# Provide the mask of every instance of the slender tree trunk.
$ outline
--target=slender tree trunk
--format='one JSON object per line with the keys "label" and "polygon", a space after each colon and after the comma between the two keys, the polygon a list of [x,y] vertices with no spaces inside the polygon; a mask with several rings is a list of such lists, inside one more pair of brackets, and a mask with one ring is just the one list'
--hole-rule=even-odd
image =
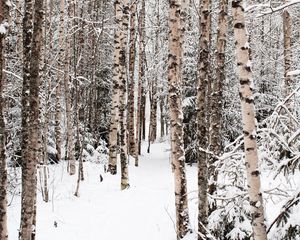
{"label": "slender tree trunk", "polygon": [[[144,68],[144,64],[145,64],[144,60],[145,56],[144,44],[145,28],[145,0],[141,0],[141,7],[139,19],[139,57],[139,64],[138,85],[138,91],[137,108],[137,112],[136,117],[137,115],[136,126],[136,134],[137,150],[139,155],[141,154],[141,150],[142,130],[142,102],[144,74],[145,69]],[[138,166],[138,158],[136,158],[135,162],[135,166]]]}
{"label": "slender tree trunk", "polygon": [[64,62],[64,56],[65,58],[64,50],[65,52],[64,45],[64,31],[65,5],[64,0],[60,0],[60,12],[59,17],[60,15],[59,26],[59,33],[58,50],[59,48],[58,59],[59,66],[58,68],[59,70],[57,74],[56,87],[56,99],[55,120],[55,137],[56,141],[57,159],[59,161],[61,160],[62,138],[61,126],[62,118],[62,108],[61,103],[62,89]]}
{"label": "slender tree trunk", "polygon": [[[141,134],[142,140],[146,140],[146,94],[144,85],[146,80],[144,78],[142,89],[141,107]],[[145,65],[146,57],[146,53],[144,50],[144,63]]]}
{"label": "slender tree trunk", "polygon": [[160,103],[160,127],[161,137],[162,139],[165,135],[165,123],[164,110],[165,112],[164,106],[164,102],[165,104],[163,93],[162,95],[163,90],[161,90]]}
{"label": "slender tree trunk", "polygon": [[[74,150],[74,146],[73,125],[73,121],[71,109],[71,98],[70,93],[71,77],[69,73],[70,71],[70,59],[71,37],[68,37],[66,41],[65,42],[65,49],[64,74],[64,82],[65,98],[66,110],[67,144],[67,155],[66,155],[68,162],[68,171],[70,175],[74,175],[76,171],[75,155]],[[74,1],[68,1],[68,13],[70,19],[74,14]],[[69,23],[68,26],[72,27],[72,23]]]}
{"label": "slender tree trunk", "polygon": [[207,110],[209,104],[207,98],[208,84],[210,83],[209,68],[210,35],[211,9],[211,0],[202,0],[200,7],[200,27],[201,31],[200,38],[200,53],[198,65],[199,71],[198,81],[197,98],[198,112],[197,117],[198,127],[197,132],[199,144],[200,149],[198,157],[198,187],[199,191],[198,196],[199,200],[198,205],[198,230],[199,234],[198,239],[202,239],[201,233],[206,237],[206,232],[205,228],[207,224],[208,204],[207,198],[208,176],[207,159],[207,155],[205,151],[208,145],[208,121]]}
{"label": "slender tree trunk", "polygon": [[126,98],[126,88],[127,78],[126,69],[127,63],[126,65],[127,51],[127,42],[129,19],[129,7],[128,0],[123,0],[122,3],[121,8],[123,12],[122,21],[120,26],[121,30],[120,35],[120,45],[119,68],[120,73],[119,82],[120,104],[119,110],[120,128],[120,152],[121,174],[121,191],[129,187],[128,168],[127,150],[126,139]]}
{"label": "slender tree trunk", "polygon": [[[157,137],[157,101],[158,97],[157,90],[157,84],[158,80],[157,77],[159,76],[154,76],[154,77],[150,83],[150,113],[149,134],[148,139],[149,143],[148,152],[150,152],[150,145],[152,142],[153,144]],[[157,3],[156,18],[156,23],[157,29],[155,33],[155,47],[154,52],[155,56],[157,56],[159,52],[159,41],[160,21],[160,2],[161,1],[157,0],[156,5]],[[156,65],[158,65],[157,61],[156,60]]]}
{"label": "slender tree trunk", "polygon": [[136,34],[136,11],[137,5],[135,0],[133,0],[132,2],[131,0],[130,17],[130,40],[129,45],[130,49],[129,62],[129,77],[128,102],[128,117],[127,121],[128,131],[129,155],[130,155],[137,158],[136,153],[137,152],[136,147],[134,123],[135,122],[134,111],[134,97],[135,87],[134,80],[135,62],[136,50],[135,46]]}
{"label": "slender tree trunk", "polygon": [[117,173],[117,163],[118,141],[119,119],[120,90],[120,83],[123,77],[120,68],[120,63],[122,55],[121,49],[122,25],[122,20],[123,14],[121,5],[121,1],[116,0],[114,4],[115,4],[115,11],[116,25],[117,27],[114,38],[115,40],[114,63],[113,78],[113,91],[112,100],[111,119],[110,123],[109,142],[109,160],[108,171],[113,175]]}
{"label": "slender tree trunk", "polygon": [[[5,65],[4,51],[5,47],[5,37],[6,33],[2,32],[0,35],[0,240],[8,240],[7,217],[7,169],[6,165],[5,146],[5,125],[3,113],[4,107],[4,100],[2,96],[3,92],[4,82],[4,74],[3,70]],[[7,32],[8,29],[8,19],[9,6],[7,5],[5,0],[0,0],[0,25],[5,26]]]}
{"label": "slender tree trunk", "polygon": [[16,0],[15,7],[16,7],[15,20],[15,29],[17,37],[16,38],[16,51],[20,60],[22,60],[22,29],[22,9],[21,2],[20,0]]}
{"label": "slender tree trunk", "polygon": [[[21,223],[19,239],[24,240],[29,240],[34,239],[35,233],[35,211],[37,179],[37,166],[41,141],[40,137],[39,110],[40,61],[41,59],[41,49],[43,34],[42,28],[43,24],[43,0],[35,0],[35,4],[30,0],[25,0],[25,13],[23,21],[23,33],[24,39],[23,43],[24,53],[24,60],[23,64],[24,69],[23,78],[23,91],[22,102],[29,105],[23,105],[22,114],[22,128],[27,127],[23,131],[22,150],[22,192],[21,215]],[[33,23],[32,20],[32,16],[34,16]]]}
{"label": "slender tree trunk", "polygon": [[183,124],[182,101],[182,97],[181,93],[182,89],[181,76],[181,59],[182,55],[181,36],[180,11],[181,8],[180,1],[176,0],[171,0],[169,7],[169,28],[170,26],[169,39],[168,81],[169,89],[169,103],[171,127],[171,156],[174,173],[175,187],[176,224],[177,239],[181,239],[186,235],[189,230],[189,218],[187,196],[187,190],[185,172],[185,159],[183,137]]}
{"label": "slender tree trunk", "polygon": [[[210,148],[214,155],[214,156],[209,155],[209,179],[213,180],[209,185],[209,194],[212,195],[216,192],[216,183],[218,174],[214,165],[215,161],[217,160],[217,156],[221,155],[222,147],[221,129],[222,127],[222,114],[223,92],[223,86],[225,79],[225,59],[226,35],[228,27],[227,19],[228,5],[228,0],[221,0],[219,6],[220,11],[218,17],[217,45],[216,58],[217,67],[216,68],[216,79],[212,83],[211,109],[212,109],[210,125],[211,132],[210,133]],[[215,210],[215,202],[210,210]]]}
{"label": "slender tree trunk", "polygon": [[251,208],[251,216],[252,220],[253,236],[255,240],[267,240],[266,227],[264,221],[264,208],[261,190],[260,175],[258,168],[258,157],[256,137],[255,114],[252,81],[252,75],[250,57],[250,48],[246,31],[244,11],[242,0],[234,0],[232,3],[232,7],[234,30],[234,36],[236,44],[237,71],[240,83],[240,94],[242,113],[243,130],[244,136],[245,160],[247,175],[248,191]]}
{"label": "slender tree trunk", "polygon": [[286,97],[290,95],[292,88],[291,78],[288,74],[289,71],[291,71],[292,51],[291,53],[291,38],[292,24],[292,20],[289,12],[285,9],[283,12],[282,16],[283,20],[283,26],[284,46],[284,97]]}

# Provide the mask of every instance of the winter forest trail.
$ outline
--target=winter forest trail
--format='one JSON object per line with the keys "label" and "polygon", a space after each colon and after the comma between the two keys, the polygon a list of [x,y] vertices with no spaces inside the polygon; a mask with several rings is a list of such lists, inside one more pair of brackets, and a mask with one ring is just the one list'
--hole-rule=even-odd
{"label": "winter forest trail", "polygon": [[[50,184],[50,203],[42,202],[40,191],[39,195],[37,216],[37,240],[94,240],[98,239],[109,240],[116,240],[120,239],[129,240],[171,240],[176,239],[174,225],[175,217],[174,194],[174,181],[169,159],[170,147],[167,142],[152,144],[150,154],[146,153],[146,144],[143,144],[143,154],[140,158],[140,166],[135,168],[132,160],[129,166],[130,188],[123,191],[120,190],[120,171],[114,176],[104,172],[103,165],[88,162],[84,163],[85,180],[80,184],[80,198],[74,196],[77,176],[69,177],[65,170],[65,163],[50,167],[50,174],[52,180]],[[10,233],[10,240],[17,239],[17,229],[19,225],[19,199],[15,199],[9,210],[9,229],[15,231]],[[188,177],[196,179],[196,168],[187,167]],[[190,200],[190,208],[196,208],[196,202]],[[191,216],[192,224],[196,221],[196,216]],[[189,189],[196,189],[196,186],[188,185]],[[103,182],[100,182],[100,173],[103,177]],[[190,178],[190,183],[197,183]]]}

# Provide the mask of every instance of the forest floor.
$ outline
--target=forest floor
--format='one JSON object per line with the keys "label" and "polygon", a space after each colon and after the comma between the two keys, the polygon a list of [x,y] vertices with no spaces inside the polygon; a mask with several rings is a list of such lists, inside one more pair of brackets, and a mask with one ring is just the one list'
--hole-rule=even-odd
{"label": "forest floor", "polygon": [[[166,142],[151,145],[151,153],[146,153],[146,144],[143,145],[143,155],[140,159],[140,167],[134,167],[134,161],[130,162],[129,170],[130,182],[130,188],[120,192],[120,171],[114,176],[104,172],[103,165],[89,162],[84,162],[84,175],[85,179],[80,186],[80,196],[75,198],[74,194],[76,187],[77,176],[69,176],[66,170],[66,163],[64,162],[50,167],[50,180],[49,187],[50,199],[48,203],[43,202],[40,191],[38,195],[37,218],[37,240],[94,240],[98,239],[109,240],[176,240],[174,225],[175,218],[174,207],[174,181],[169,158],[170,145]],[[9,208],[9,240],[17,240],[20,217],[20,197],[15,196]],[[197,168],[188,166],[189,195],[191,212],[195,213],[191,218],[193,228],[197,223],[196,204],[197,195],[196,191]],[[104,179],[100,183],[100,173]]]}
{"label": "forest floor", "polygon": [[[77,176],[69,176],[67,172],[67,162],[49,166],[49,191],[50,199],[48,203],[43,202],[40,187],[38,192],[36,240],[121,240],[176,240],[175,225],[174,179],[170,162],[170,146],[168,141],[151,144],[151,152],[147,153],[147,144],[143,143],[139,167],[134,167],[134,160],[130,159],[129,171],[130,187],[124,191],[120,191],[120,169],[117,175],[112,176],[104,171],[104,165],[93,159],[84,163],[84,181],[80,182],[79,197],[74,196],[76,188]],[[197,227],[197,165],[186,166],[189,206],[191,227],[194,232]],[[300,172],[288,180],[281,176],[274,180],[271,173],[266,172],[262,173],[262,188],[265,192],[269,189],[276,189],[279,185],[283,187],[287,192],[300,187]],[[18,240],[18,229],[20,225],[20,198],[19,193],[10,194],[9,201],[8,217],[9,231],[9,240]],[[274,220],[279,213],[284,202],[276,195],[268,195],[266,203],[266,217],[268,226]],[[196,240],[196,234],[185,237],[185,240]],[[293,222],[300,222],[297,213]],[[104,179],[100,182],[100,174]]]}

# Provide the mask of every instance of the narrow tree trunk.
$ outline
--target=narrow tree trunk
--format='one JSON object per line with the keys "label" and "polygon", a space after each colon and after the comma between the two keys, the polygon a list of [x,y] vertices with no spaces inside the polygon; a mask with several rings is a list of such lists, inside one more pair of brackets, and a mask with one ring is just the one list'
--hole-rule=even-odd
{"label": "narrow tree trunk", "polygon": [[127,78],[126,69],[127,63],[126,65],[127,51],[127,42],[129,18],[129,9],[128,0],[123,0],[122,3],[121,8],[123,12],[121,24],[119,27],[121,28],[120,37],[120,46],[119,67],[118,65],[120,75],[119,80],[120,105],[119,109],[120,129],[120,152],[121,174],[121,191],[129,187],[128,170],[128,165],[126,139],[126,98],[126,88]]}
{"label": "narrow tree trunk", "polygon": [[[139,19],[139,57],[139,64],[138,85],[138,97],[137,101],[136,128],[136,134],[137,150],[139,156],[141,153],[142,127],[141,128],[142,123],[142,99],[143,91],[144,69],[144,58],[145,54],[144,47],[145,25],[145,0],[141,0],[141,7]],[[135,165],[136,166],[138,166],[138,159],[136,156]]]}
{"label": "narrow tree trunk", "polygon": [[[5,43],[5,35],[7,34],[2,32],[0,35],[0,240],[8,240],[7,219],[7,175],[5,151],[5,125],[3,113],[4,107],[4,100],[2,96],[3,92],[4,80],[4,74],[3,70],[5,65],[4,53]],[[0,0],[0,25],[4,26],[9,24],[7,19],[9,10],[5,0]],[[8,26],[5,27],[8,28]]]}
{"label": "narrow tree trunk", "polygon": [[[150,152],[150,144],[155,142],[154,141],[156,140],[157,136],[157,100],[158,96],[157,91],[157,84],[158,80],[157,77],[159,76],[154,76],[154,77],[150,83],[150,94],[149,92],[150,100],[150,113],[149,134],[148,139],[149,143],[148,152]],[[160,21],[160,2],[161,1],[157,0],[156,21],[157,30],[155,32],[155,43],[154,52],[155,56],[157,56],[159,52],[159,41]],[[156,65],[158,65],[158,63],[156,60]]]}
{"label": "narrow tree trunk", "polygon": [[56,98],[55,119],[55,137],[56,141],[57,159],[59,161],[61,160],[62,138],[61,126],[62,118],[61,95],[62,97],[62,87],[64,63],[64,50],[65,52],[64,45],[64,20],[65,16],[64,15],[65,7],[64,0],[60,0],[60,8],[59,33],[58,50],[59,48],[58,59],[59,66],[58,68],[56,84]]}
{"label": "narrow tree trunk", "polygon": [[[35,210],[36,198],[37,176],[37,164],[38,162],[41,139],[40,140],[39,107],[40,64],[41,56],[41,49],[43,34],[42,28],[43,22],[43,0],[35,0],[34,8],[32,0],[25,0],[25,15],[23,21],[23,32],[24,40],[23,44],[24,52],[24,58],[23,89],[22,102],[29,105],[22,105],[22,124],[23,122],[22,128],[27,127],[23,131],[22,150],[22,191],[21,214],[21,223],[19,239],[24,240],[30,240],[34,238],[35,234]],[[32,16],[34,16],[33,24],[32,21]],[[31,13],[34,10],[34,14]]]}
{"label": "narrow tree trunk", "polygon": [[291,40],[292,22],[291,17],[287,9],[286,11],[286,8],[283,12],[282,16],[283,20],[283,26],[284,46],[284,97],[286,97],[290,95],[292,89],[291,78],[288,74],[289,71],[291,71],[291,61],[292,57],[291,46]]}
{"label": "narrow tree trunk", "polygon": [[134,79],[135,63],[136,47],[135,49],[136,23],[135,25],[136,19],[136,11],[137,5],[135,0],[133,0],[132,2],[131,0],[130,17],[130,40],[129,45],[130,49],[129,62],[129,77],[128,102],[128,117],[127,121],[128,131],[129,155],[136,157],[136,146],[134,126],[135,119],[134,114],[134,96],[135,88]]}
{"label": "narrow tree trunk", "polygon": [[110,123],[109,142],[109,160],[108,171],[113,175],[117,173],[117,163],[118,141],[119,119],[120,89],[119,85],[121,81],[122,75],[120,68],[121,54],[122,54],[120,45],[121,45],[122,30],[121,25],[122,27],[122,19],[123,15],[120,1],[116,0],[114,4],[115,4],[115,11],[116,25],[117,27],[114,38],[115,40],[114,61],[113,80],[113,91],[112,100],[111,119]]}
{"label": "narrow tree trunk", "polygon": [[258,168],[258,157],[256,137],[255,114],[253,95],[253,87],[251,66],[250,57],[250,48],[246,31],[244,11],[242,0],[234,0],[232,3],[232,7],[234,30],[234,36],[236,44],[237,71],[240,83],[240,94],[242,113],[243,130],[244,136],[245,160],[247,175],[248,191],[251,208],[251,216],[252,220],[253,236],[255,240],[267,240],[266,227],[264,221],[264,208],[261,190],[260,175]]}
{"label": "narrow tree trunk", "polygon": [[162,90],[161,89],[160,104],[160,128],[161,136],[159,137],[163,138],[165,135],[165,121],[164,110],[165,112],[164,105],[164,97],[162,92],[164,91]]}
{"label": "narrow tree trunk", "polygon": [[21,59],[22,61],[22,29],[22,9],[21,2],[20,0],[16,0],[16,6],[15,19],[15,23],[16,39],[16,51],[20,61]]}
{"label": "narrow tree trunk", "polygon": [[[220,11],[218,17],[217,45],[216,58],[217,67],[216,68],[216,79],[212,82],[212,86],[211,107],[212,111],[210,125],[211,132],[210,133],[210,150],[213,152],[214,156],[209,155],[209,179],[213,180],[209,185],[209,194],[212,195],[216,192],[216,183],[218,174],[214,165],[215,161],[217,160],[217,156],[221,155],[222,147],[221,129],[222,127],[222,113],[223,91],[223,86],[225,79],[225,55],[226,39],[226,35],[228,27],[227,19],[228,5],[228,0],[221,0],[219,6]],[[211,211],[215,210],[215,204],[212,205]]]}
{"label": "narrow tree trunk", "polygon": [[182,101],[181,90],[182,92],[181,73],[181,68],[180,70],[182,53],[181,38],[180,11],[181,6],[179,0],[171,0],[169,7],[169,28],[170,26],[169,39],[168,81],[169,89],[169,103],[171,127],[171,152],[172,166],[174,170],[175,190],[176,221],[176,227],[177,239],[181,239],[186,235],[189,230],[189,219],[187,195],[187,190],[185,172],[185,159],[183,139],[183,124]]}
{"label": "narrow tree trunk", "polygon": [[[64,71],[64,80],[65,100],[66,110],[67,144],[67,153],[66,157],[68,162],[68,171],[70,175],[74,175],[76,171],[75,157],[74,148],[73,127],[73,121],[71,109],[71,98],[70,93],[71,77],[69,73],[70,69],[70,57],[71,39],[72,38],[68,37],[66,42],[65,43],[65,50]],[[68,12],[69,18],[72,18],[74,11],[74,2],[72,1],[68,1]],[[71,22],[68,26],[72,27],[72,26]]]}
{"label": "narrow tree trunk", "polygon": [[210,40],[211,4],[211,0],[202,0],[200,7],[200,27],[201,31],[200,38],[200,47],[199,49],[200,53],[198,65],[199,71],[198,83],[197,96],[197,104],[198,108],[197,121],[198,125],[197,132],[199,144],[200,149],[198,157],[198,187],[199,191],[198,196],[199,201],[198,204],[198,230],[199,234],[198,239],[202,239],[201,233],[206,237],[206,232],[205,228],[207,224],[208,204],[207,198],[208,176],[207,159],[207,155],[205,151],[208,145],[208,131],[209,131],[207,111],[209,104],[207,98],[208,85],[211,80],[209,74],[209,62]]}

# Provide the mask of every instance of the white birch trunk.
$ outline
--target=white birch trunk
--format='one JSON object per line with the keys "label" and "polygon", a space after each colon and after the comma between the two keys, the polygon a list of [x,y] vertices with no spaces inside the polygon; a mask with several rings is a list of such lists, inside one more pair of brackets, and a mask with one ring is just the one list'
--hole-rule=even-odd
{"label": "white birch trunk", "polygon": [[176,227],[177,239],[183,239],[189,230],[189,217],[187,195],[187,191],[185,171],[185,157],[183,139],[183,124],[182,101],[182,95],[181,68],[182,47],[181,42],[181,24],[180,15],[181,5],[179,0],[171,0],[169,3],[169,25],[170,29],[169,36],[168,82],[169,88],[169,105],[171,128],[170,126],[171,136],[171,158],[174,172],[175,190],[176,221]]}
{"label": "white birch trunk", "polygon": [[252,220],[253,236],[255,240],[267,240],[266,228],[264,220],[264,208],[261,190],[260,173],[258,166],[258,156],[256,136],[255,114],[253,92],[253,85],[250,56],[250,48],[246,31],[244,11],[242,0],[234,0],[232,3],[232,7],[234,30],[234,36],[236,44],[237,72],[240,84],[240,96],[242,112],[242,118],[244,138],[245,158],[245,162],[247,174],[248,190],[251,208],[251,216]]}

